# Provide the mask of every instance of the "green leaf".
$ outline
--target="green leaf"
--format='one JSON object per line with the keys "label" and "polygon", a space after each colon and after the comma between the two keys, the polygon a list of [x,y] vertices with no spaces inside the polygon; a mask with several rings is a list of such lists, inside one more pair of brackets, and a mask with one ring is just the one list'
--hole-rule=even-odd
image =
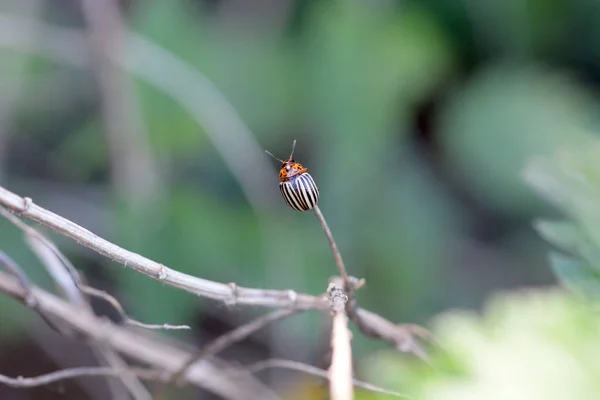
{"label": "green leaf", "polygon": [[559,221],[539,220],[534,223],[534,227],[539,234],[547,241],[559,248],[565,251],[575,253],[585,240],[582,236],[582,232],[574,223],[565,221]]}
{"label": "green leaf", "polygon": [[560,253],[552,252],[549,257],[551,266],[554,272],[563,285],[576,292],[581,292],[586,295],[596,299],[600,299],[600,273],[583,261],[575,258],[566,256]]}

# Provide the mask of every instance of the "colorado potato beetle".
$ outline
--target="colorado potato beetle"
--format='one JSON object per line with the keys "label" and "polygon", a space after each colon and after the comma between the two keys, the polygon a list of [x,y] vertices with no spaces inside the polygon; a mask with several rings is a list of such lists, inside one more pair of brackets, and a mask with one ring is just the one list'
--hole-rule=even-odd
{"label": "colorado potato beetle", "polygon": [[269,152],[265,150],[270,156],[282,163],[282,166],[279,173],[279,187],[282,195],[287,204],[295,210],[302,212],[309,210],[317,205],[319,198],[319,190],[315,182],[306,168],[292,158],[297,140],[294,140],[291,154],[287,160],[283,160],[279,159]]}

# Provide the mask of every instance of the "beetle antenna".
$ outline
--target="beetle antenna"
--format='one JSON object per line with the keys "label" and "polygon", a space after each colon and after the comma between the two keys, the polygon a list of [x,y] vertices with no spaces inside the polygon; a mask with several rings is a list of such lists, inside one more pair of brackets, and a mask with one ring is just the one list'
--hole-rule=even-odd
{"label": "beetle antenna", "polygon": [[284,162],[285,164],[285,161],[280,159],[276,157],[271,153],[267,150],[264,151],[273,158],[277,160],[283,164]]}
{"label": "beetle antenna", "polygon": [[292,159],[296,144],[296,140],[294,139],[292,147],[292,150],[289,158],[290,160]]}

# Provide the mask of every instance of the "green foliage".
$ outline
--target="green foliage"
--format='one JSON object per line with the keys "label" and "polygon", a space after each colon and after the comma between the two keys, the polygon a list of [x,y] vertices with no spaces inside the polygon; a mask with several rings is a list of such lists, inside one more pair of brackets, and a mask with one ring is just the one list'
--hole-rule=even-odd
{"label": "green foliage", "polygon": [[553,269],[561,281],[571,288],[594,298],[600,296],[600,166],[598,155],[600,141],[592,136],[586,138],[579,146],[575,145],[569,149],[565,149],[555,158],[539,159],[532,163],[526,172],[526,177],[529,182],[541,195],[560,209],[568,219],[567,221],[553,221],[541,220],[536,223],[536,228],[542,236],[568,256],[557,253],[551,254],[550,261]]}
{"label": "green foliage", "polygon": [[[379,354],[364,366],[365,376],[381,385],[420,400],[455,400],[487,399],[543,400],[597,399],[600,395],[600,321],[596,310],[561,290],[526,290],[498,295],[489,301],[481,315],[471,312],[456,311],[443,314],[436,319],[433,327],[438,346],[433,349],[429,365],[418,361],[408,361],[392,353]],[[385,397],[368,394],[360,399],[381,399]]]}
{"label": "green foliage", "polygon": [[564,76],[533,65],[514,64],[497,64],[481,71],[461,90],[455,93],[442,114],[440,125],[442,143],[446,146],[452,163],[474,186],[475,195],[487,204],[510,214],[525,214],[539,204],[521,178],[521,173],[530,157],[537,155],[551,155],[560,146],[576,143],[581,140],[581,133],[573,130],[571,126],[587,126],[591,123],[594,111],[593,104],[588,95],[581,87]]}

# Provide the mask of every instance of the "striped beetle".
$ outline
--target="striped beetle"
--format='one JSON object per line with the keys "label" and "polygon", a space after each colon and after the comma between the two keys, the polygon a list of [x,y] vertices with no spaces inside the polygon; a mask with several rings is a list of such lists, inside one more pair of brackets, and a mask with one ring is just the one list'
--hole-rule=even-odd
{"label": "striped beetle", "polygon": [[306,168],[292,158],[297,140],[294,140],[291,154],[287,160],[283,160],[279,159],[269,152],[265,150],[270,156],[282,163],[282,166],[279,173],[279,187],[282,195],[287,204],[295,210],[302,212],[312,209],[317,205],[319,198],[319,190],[315,182]]}

